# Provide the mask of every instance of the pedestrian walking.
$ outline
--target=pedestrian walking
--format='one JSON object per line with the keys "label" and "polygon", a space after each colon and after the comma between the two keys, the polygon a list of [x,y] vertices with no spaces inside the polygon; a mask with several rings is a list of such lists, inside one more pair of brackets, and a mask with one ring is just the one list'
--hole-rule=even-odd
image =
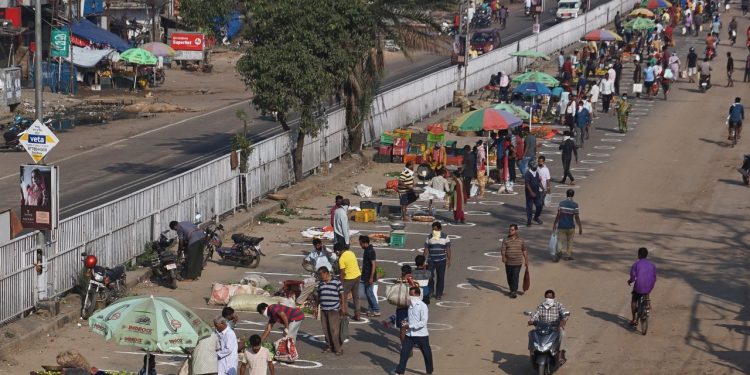
{"label": "pedestrian walking", "polygon": [[214,324],[218,337],[218,344],[216,348],[216,353],[218,361],[218,375],[237,375],[238,355],[238,341],[235,333],[229,326],[225,318],[220,316],[214,319]]}
{"label": "pedestrian walking", "polygon": [[463,165],[462,172],[463,183],[465,198],[470,199],[471,182],[476,176],[476,155],[472,151],[471,146],[465,145],[463,149],[464,153]]}
{"label": "pedestrian walking", "polygon": [[727,77],[728,81],[726,87],[733,87],[733,79],[732,77],[734,69],[734,61],[731,55],[731,51],[726,53],[727,57],[727,62],[726,66],[727,72]]}
{"label": "pedestrian walking", "polygon": [[622,95],[620,99],[616,105],[616,114],[618,122],[618,129],[622,134],[627,133],[628,128],[628,124],[627,124],[630,111],[631,111],[631,104],[628,100],[627,95]]}
{"label": "pedestrian walking", "polygon": [[350,202],[348,199],[341,199],[341,205],[336,210],[334,214],[334,219],[333,232],[334,236],[333,243],[336,244],[341,243],[347,249],[350,245],[349,223],[348,212]]}
{"label": "pedestrian walking", "polygon": [[504,5],[502,5],[499,11],[500,24],[501,28],[501,29],[505,29],[507,21],[507,17],[509,12],[507,7]]}
{"label": "pedestrian walking", "polygon": [[347,316],[347,309],[346,296],[341,281],[333,277],[329,269],[322,266],[319,270],[320,281],[317,289],[320,308],[320,319],[326,343],[323,352],[332,352],[338,355],[343,354],[342,346],[343,344],[340,334],[340,319]]}
{"label": "pedestrian walking", "polygon": [[607,113],[609,112],[611,102],[614,92],[614,82],[607,79],[602,79],[600,85],[600,89],[602,96],[602,103],[603,107],[602,112]]}
{"label": "pedestrian walking", "polygon": [[[568,260],[573,260],[573,240],[575,233],[575,226],[578,225],[579,231],[579,235],[582,235],[582,227],[579,215],[579,204],[573,200],[575,192],[573,189],[568,189],[566,193],[566,199],[558,203],[558,210],[552,230],[557,231],[558,245],[558,249],[565,248],[565,254],[563,259]],[[558,261],[562,254],[557,253],[555,260]]]}
{"label": "pedestrian walking", "polygon": [[575,118],[576,134],[576,141],[579,147],[583,149],[584,143],[584,135],[588,126],[591,121],[590,115],[588,110],[584,106],[584,102],[579,100],[578,111]]}
{"label": "pedestrian walking", "polygon": [[591,113],[591,114],[593,118],[597,118],[596,113],[597,101],[598,103],[600,93],[600,89],[599,82],[595,83],[597,84],[592,85],[589,91],[589,100],[591,103],[592,108]]}
{"label": "pedestrian walking", "polygon": [[407,323],[402,326],[406,329],[404,340],[401,349],[399,363],[394,374],[403,375],[409,358],[415,345],[419,348],[424,358],[425,364],[425,370],[428,375],[432,374],[434,370],[433,365],[432,353],[429,341],[429,335],[427,327],[428,321],[428,306],[422,302],[419,296],[420,291],[420,287],[411,287],[409,290],[409,303]]}
{"label": "pedestrian walking", "polygon": [[260,303],[257,307],[257,312],[263,316],[268,318],[269,320],[264,331],[261,336],[261,340],[266,340],[274,324],[280,321],[285,327],[283,330],[283,337],[289,336],[296,341],[297,334],[305,316],[303,312],[299,308],[286,306],[279,303],[271,305],[264,303]]}
{"label": "pedestrian walking", "polygon": [[563,50],[561,49],[558,56],[557,60],[558,66],[558,77],[562,78],[563,76],[563,67],[565,63],[566,58]]}
{"label": "pedestrian walking", "polygon": [[699,32],[702,31],[703,20],[703,16],[700,12],[696,12],[694,16],[693,15],[694,31],[694,36],[697,37],[699,36]]}
{"label": "pedestrian walking", "polygon": [[613,65],[612,69],[613,69],[615,73],[614,84],[614,90],[615,94],[620,95],[620,85],[623,67],[621,61],[618,57],[617,59]]}
{"label": "pedestrian walking", "polygon": [[376,253],[373,246],[370,243],[370,238],[365,235],[359,236],[359,245],[363,250],[363,260],[361,274],[361,282],[363,286],[369,306],[368,317],[378,317],[381,315],[378,301],[373,288],[377,280],[377,276],[376,269],[377,265],[376,258]]}
{"label": "pedestrian walking", "polygon": [[651,98],[651,90],[656,78],[656,73],[653,62],[649,60],[648,66],[644,70],[643,74],[644,76],[644,84],[647,97]]}
{"label": "pedestrian walking", "polygon": [[451,242],[447,235],[443,232],[441,223],[436,221],[432,223],[432,230],[431,234],[427,236],[424,247],[423,254],[427,259],[429,268],[431,275],[429,286],[430,290],[434,292],[434,298],[441,301],[444,290],[446,269],[450,267],[451,261]]}
{"label": "pedestrian walking", "polygon": [[[749,50],[748,54],[746,58],[745,65],[744,73],[743,82],[749,82],[750,80],[750,47]],[[750,43],[750,38],[748,38],[748,43]]]}
{"label": "pedestrian walking", "polygon": [[[403,346],[406,330],[403,323],[408,319],[408,306],[397,306],[395,314],[392,315],[382,322],[385,328],[388,328],[392,325],[396,327],[400,330],[400,342]],[[420,287],[412,273],[412,267],[406,264],[401,267],[401,275],[400,282],[407,285],[409,288],[414,287]]]}
{"label": "pedestrian walking", "polygon": [[528,250],[524,240],[519,236],[518,224],[510,224],[508,235],[503,241],[501,251],[502,261],[505,265],[506,274],[509,290],[509,297],[513,299],[517,298],[519,282],[520,272],[522,266],[528,267]]}
{"label": "pedestrian walking", "polygon": [[203,251],[205,243],[205,232],[190,221],[176,222],[178,221],[170,221],[169,227],[177,232],[177,236],[179,244],[178,246],[179,252],[184,252],[185,256],[185,266],[182,273],[183,281],[193,281],[198,279],[202,275],[203,261]]}
{"label": "pedestrian walking", "polygon": [[538,168],[538,172],[540,179],[542,183],[543,193],[543,202],[547,201],[546,200],[546,196],[551,193],[551,174],[549,169],[546,165],[546,158],[544,155],[540,155],[537,160]]}
{"label": "pedestrian walking", "polygon": [[214,330],[210,335],[199,340],[193,350],[192,354],[189,358],[189,362],[190,374],[199,375],[213,375],[217,374],[218,368],[218,360],[216,350],[219,344],[218,333]]}
{"label": "pedestrian walking", "polygon": [[413,189],[415,185],[413,167],[413,161],[410,160],[406,162],[403,170],[399,176],[397,189],[399,196],[399,201],[401,209],[401,217],[405,222],[407,219],[407,209],[410,204],[417,200],[417,197]]}
{"label": "pedestrian walking", "polygon": [[266,348],[261,345],[262,341],[259,335],[255,334],[248,339],[249,348],[247,348],[241,353],[240,358],[241,365],[239,375],[246,375],[246,369],[250,368],[248,375],[267,375],[270,370],[270,375],[275,375],[275,369],[273,363],[273,354]]}
{"label": "pedestrian walking", "polygon": [[461,176],[461,172],[457,170],[453,172],[451,182],[450,203],[449,208],[452,212],[453,210],[454,224],[465,223],[465,217],[463,207],[467,200],[465,193],[464,194],[465,188]]}
{"label": "pedestrian walking", "polygon": [[524,176],[525,184],[525,201],[527,221],[526,226],[532,226],[532,220],[538,224],[542,224],[540,217],[543,205],[543,191],[541,179],[538,173],[538,166],[535,160],[529,161],[528,168],[529,168]]}
{"label": "pedestrian walking", "polygon": [[578,155],[576,147],[575,142],[571,137],[570,131],[565,131],[563,134],[563,140],[559,148],[561,155],[564,172],[560,183],[565,183],[567,178],[570,178],[570,184],[573,185],[575,184],[575,180],[570,170],[570,164],[574,155],[576,163],[578,163]]}
{"label": "pedestrian walking", "polygon": [[528,165],[529,161],[536,160],[536,157],[538,150],[537,138],[532,134],[530,132],[529,128],[524,128],[522,131],[524,135],[524,153],[523,158],[521,162],[524,165]]}
{"label": "pedestrian walking", "polygon": [[689,83],[694,83],[694,77],[697,73],[697,63],[698,57],[694,47],[691,47],[687,56],[687,75],[689,79]]}
{"label": "pedestrian walking", "polygon": [[677,52],[673,51],[671,56],[669,58],[669,67],[672,72],[674,75],[673,81],[674,79],[675,83],[679,77],[680,73],[680,69],[681,65],[680,60],[677,54]]}
{"label": "pedestrian walking", "polygon": [[344,247],[340,244],[334,244],[334,250],[339,257],[339,269],[340,269],[343,291],[345,295],[351,294],[354,306],[354,313],[353,320],[360,321],[359,296],[358,288],[360,279],[362,274],[355,255],[350,249]]}
{"label": "pedestrian walking", "polygon": [[344,198],[340,195],[335,196],[335,200],[334,204],[331,208],[330,213],[330,226],[333,227],[334,225],[334,218],[336,209],[338,209],[341,205]]}

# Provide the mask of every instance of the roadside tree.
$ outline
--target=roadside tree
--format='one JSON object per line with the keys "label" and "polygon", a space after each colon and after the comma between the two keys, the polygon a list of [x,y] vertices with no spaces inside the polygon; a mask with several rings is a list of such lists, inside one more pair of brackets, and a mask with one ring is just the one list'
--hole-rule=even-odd
{"label": "roadside tree", "polygon": [[214,34],[214,27],[216,20],[225,18],[233,10],[238,6],[238,1],[234,0],[181,0],[179,4],[180,16],[183,23],[192,28],[208,34]]}

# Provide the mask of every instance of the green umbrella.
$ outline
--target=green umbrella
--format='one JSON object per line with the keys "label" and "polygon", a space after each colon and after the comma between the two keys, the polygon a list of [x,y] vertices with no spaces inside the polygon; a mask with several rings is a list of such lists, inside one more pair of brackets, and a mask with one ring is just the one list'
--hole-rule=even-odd
{"label": "green umbrella", "polygon": [[527,72],[513,78],[511,82],[518,84],[529,82],[533,82],[540,83],[546,86],[553,87],[558,86],[560,82],[552,76],[543,72],[534,71],[530,72]]}
{"label": "green umbrella", "polygon": [[153,65],[157,64],[157,58],[150,52],[144,49],[140,48],[132,48],[127,50],[120,54],[120,59],[128,63],[139,65]]}
{"label": "green umbrella", "polygon": [[513,104],[507,103],[500,103],[492,106],[492,108],[506,111],[523,120],[528,120],[530,117],[528,113],[521,107]]}
{"label": "green umbrella", "polygon": [[111,305],[95,313],[88,321],[91,331],[103,335],[107,341],[113,341],[119,345],[134,346],[149,352],[182,353],[184,348],[194,348],[200,339],[211,334],[212,329],[196,314],[173,298],[165,297],[152,297],[136,296],[119,300]]}
{"label": "green umbrella", "polygon": [[550,60],[549,56],[541,52],[540,52],[533,50],[521,50],[523,51],[519,51],[510,53],[511,56],[521,57],[534,58],[540,58],[546,60]]}
{"label": "green umbrella", "polygon": [[651,19],[644,18],[638,17],[640,18],[635,18],[625,23],[624,27],[629,29],[638,30],[644,30],[656,27],[655,26],[655,22]]}

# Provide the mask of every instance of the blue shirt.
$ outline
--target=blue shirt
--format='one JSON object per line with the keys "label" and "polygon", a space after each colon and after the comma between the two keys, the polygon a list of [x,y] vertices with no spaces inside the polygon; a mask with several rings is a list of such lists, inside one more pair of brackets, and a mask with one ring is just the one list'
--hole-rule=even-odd
{"label": "blue shirt", "polygon": [[644,69],[644,80],[647,82],[653,82],[655,79],[654,70],[653,66],[649,66]]}
{"label": "blue shirt", "polygon": [[441,232],[439,239],[434,239],[432,234],[428,235],[425,243],[425,247],[428,251],[428,256],[430,261],[447,261],[447,251],[450,247],[450,240],[445,233]]}
{"label": "blue shirt", "polygon": [[407,336],[416,337],[424,337],[428,336],[427,321],[428,323],[428,309],[426,304],[419,299],[410,297],[410,305],[408,309],[408,330],[406,333]]}
{"label": "blue shirt", "polygon": [[729,120],[734,122],[738,122],[743,120],[744,118],[744,108],[742,104],[738,103],[734,103],[731,107],[730,105],[729,114]]}
{"label": "blue shirt", "polygon": [[579,206],[576,202],[571,199],[566,199],[558,203],[558,215],[559,213],[558,229],[575,229],[575,223],[574,219],[575,215],[579,213]]}

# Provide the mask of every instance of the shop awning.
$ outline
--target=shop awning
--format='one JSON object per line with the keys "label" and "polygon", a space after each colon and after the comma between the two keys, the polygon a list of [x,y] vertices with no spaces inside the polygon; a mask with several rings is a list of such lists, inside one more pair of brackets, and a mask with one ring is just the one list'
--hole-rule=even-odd
{"label": "shop awning", "polygon": [[[75,46],[72,46],[73,50],[73,64],[80,67],[89,68],[94,67],[97,63],[110,54],[115,51],[112,49],[107,49],[99,50],[87,48],[83,48]],[[63,58],[70,63],[70,59],[67,57]]]}
{"label": "shop awning", "polygon": [[129,44],[118,36],[110,32],[99,27],[93,23],[85,19],[81,19],[80,21],[70,25],[70,29],[74,35],[87,39],[94,43],[101,44],[106,44],[120,52],[124,51],[132,47]]}

